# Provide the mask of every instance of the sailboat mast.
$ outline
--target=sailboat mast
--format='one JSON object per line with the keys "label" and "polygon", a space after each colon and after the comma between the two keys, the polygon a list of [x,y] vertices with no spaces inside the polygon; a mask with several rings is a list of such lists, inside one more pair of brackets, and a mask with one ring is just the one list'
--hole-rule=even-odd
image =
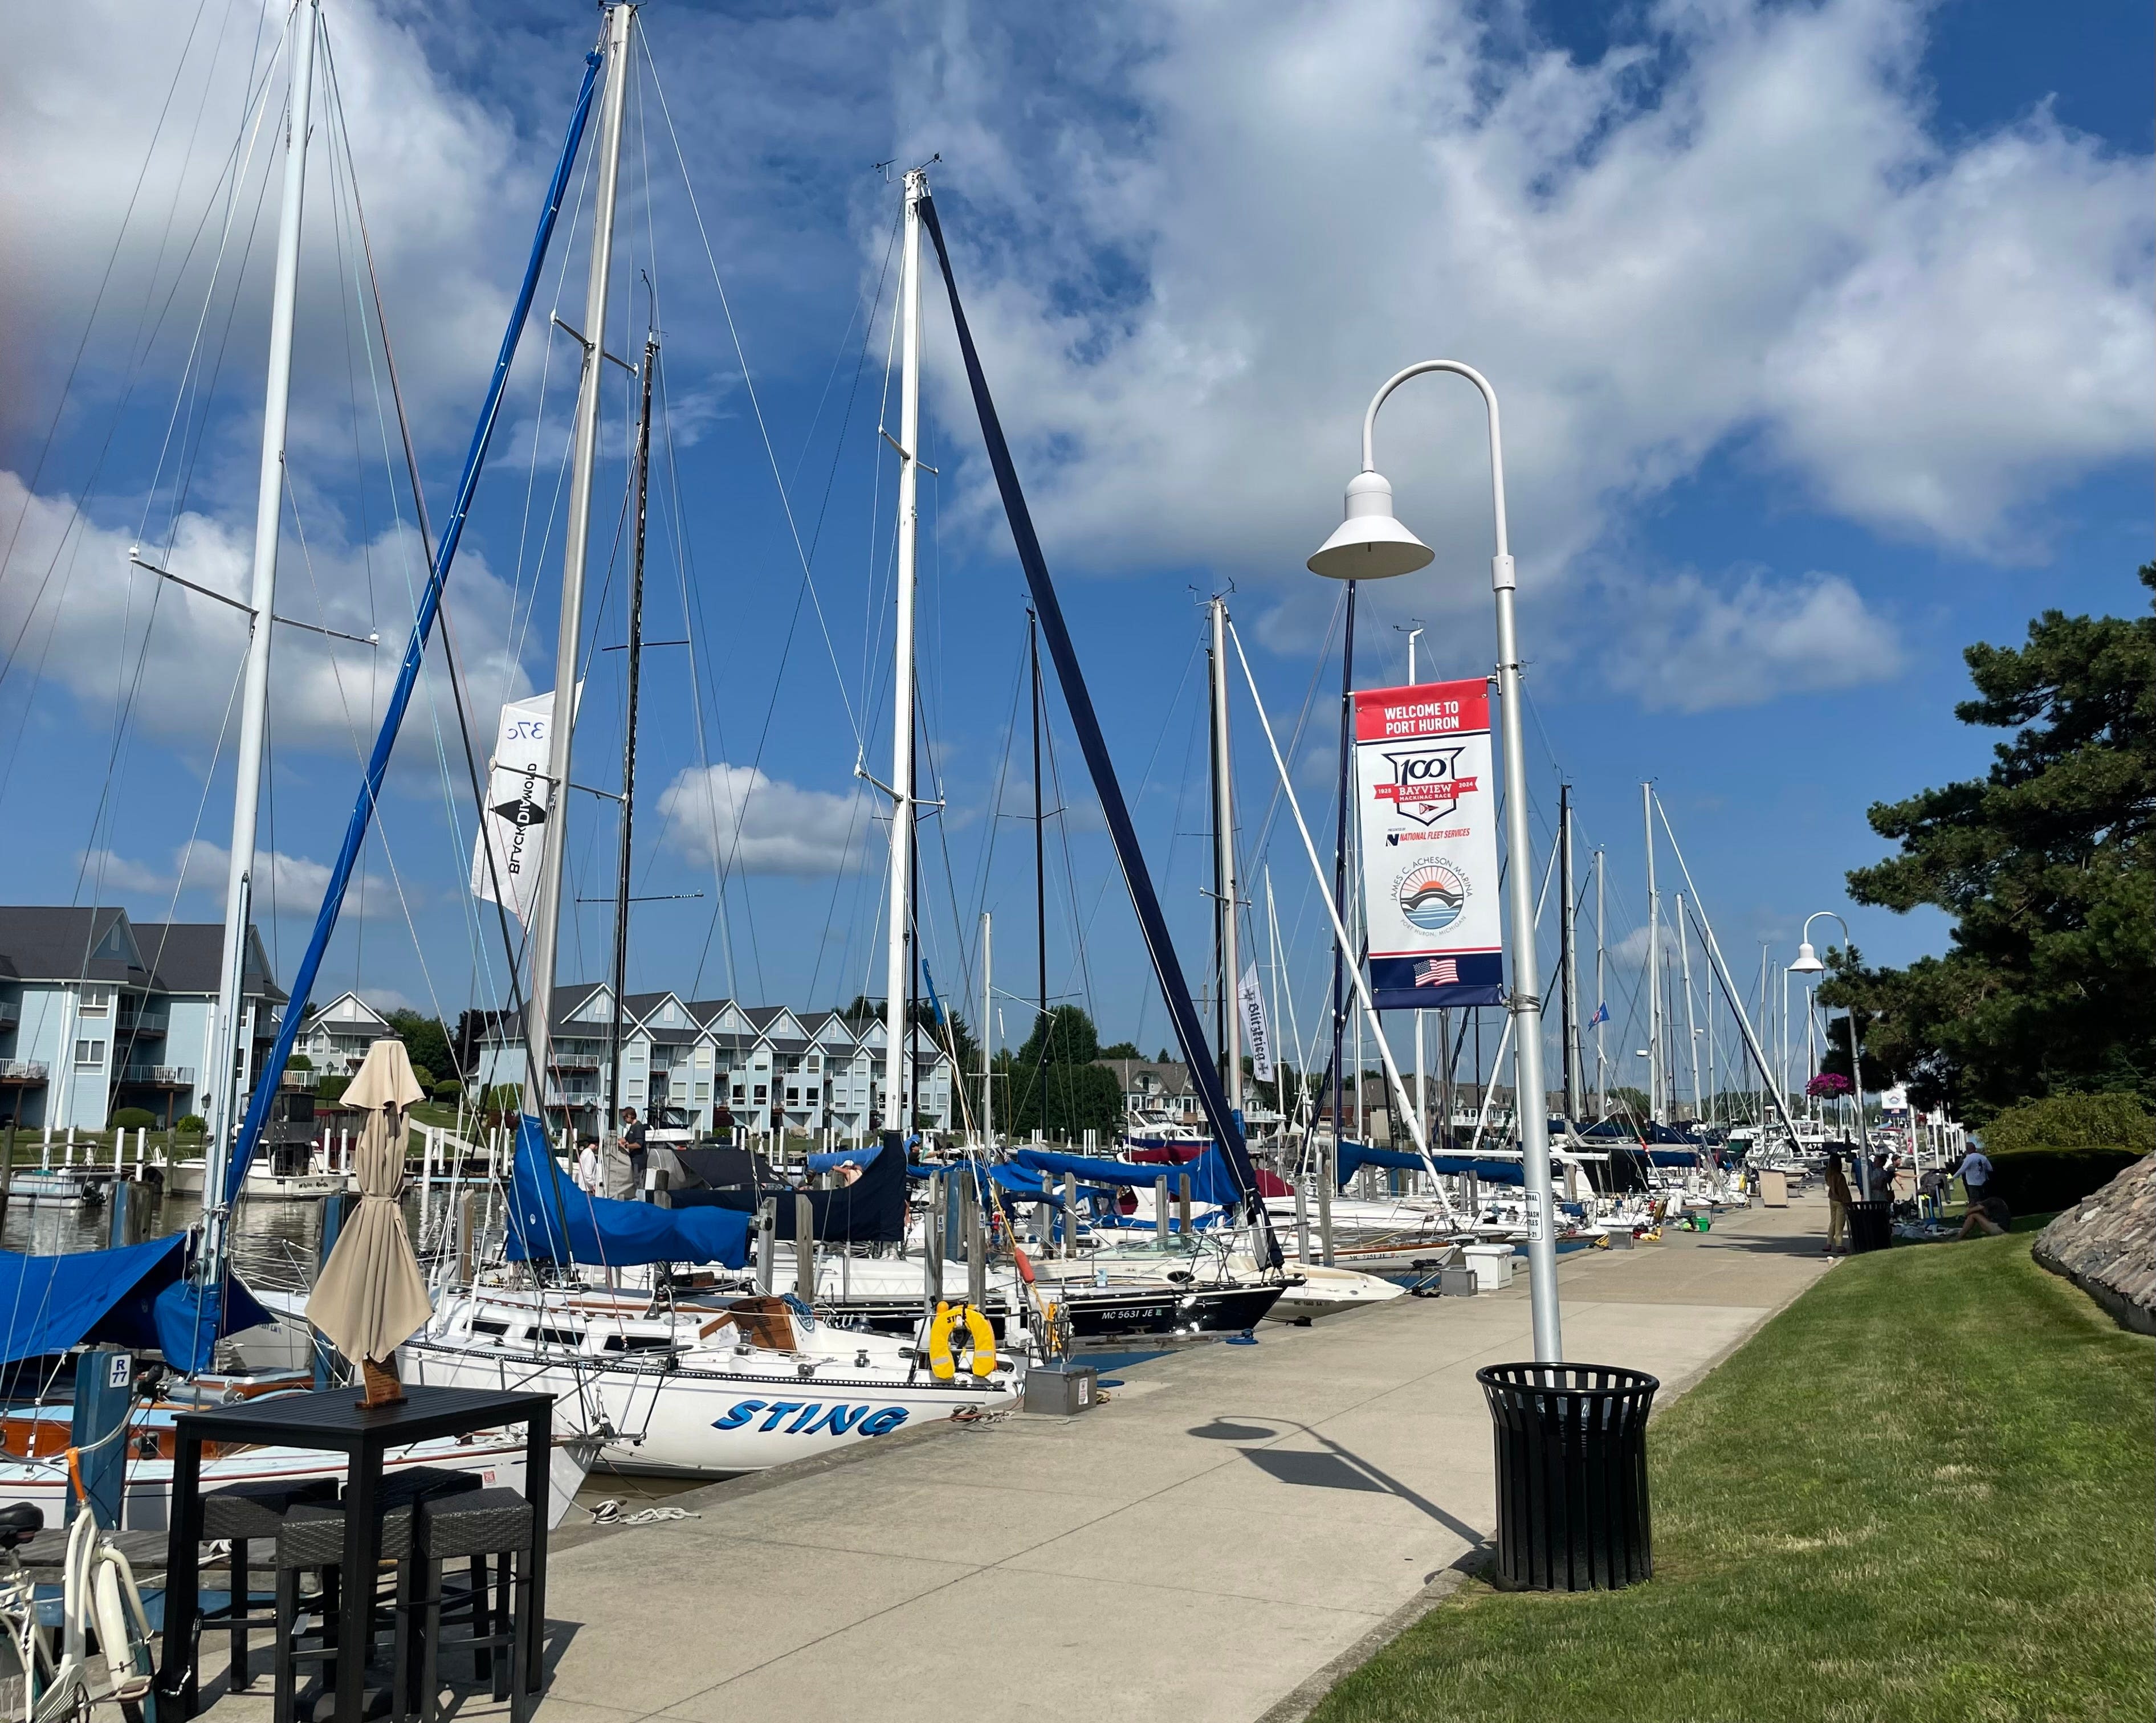
{"label": "sailboat mast", "polygon": [[1689,939],[1686,933],[1685,905],[1682,894],[1677,894],[1676,918],[1687,1038],[1690,1047],[1690,1062],[1695,1120],[1704,1117],[1705,1091],[1702,1086],[1700,1043],[1694,1013],[1693,983],[1689,960]]}
{"label": "sailboat mast", "polygon": [[1226,1071],[1226,1094],[1229,1110],[1240,1116],[1244,1110],[1240,1023],[1237,893],[1225,633],[1224,600],[1216,595],[1210,604],[1213,711],[1215,844],[1220,933],[1220,984],[1224,1009],[1220,1044]]}
{"label": "sailboat mast", "polygon": [[542,1120],[550,1064],[551,1024],[565,863],[572,747],[599,415],[625,88],[630,68],[627,46],[636,7],[624,0],[606,12],[606,78],[583,326],[576,334],[583,349],[574,426],[548,766],[552,803],[543,827],[542,859],[531,931],[531,976],[526,1008],[526,1038],[531,1056],[524,1110]]}
{"label": "sailboat mast", "polygon": [[981,1068],[983,1084],[980,1116],[983,1147],[993,1146],[993,1058],[992,915],[984,910],[981,916]]}
{"label": "sailboat mast", "polygon": [[1560,977],[1562,995],[1560,1023],[1564,1105],[1568,1124],[1577,1129],[1579,1099],[1577,962],[1572,816],[1568,784],[1559,785],[1559,883],[1562,904],[1560,926]]}
{"label": "sailboat mast", "polygon": [[1647,895],[1647,943],[1645,978],[1649,1007],[1649,1111],[1650,1122],[1661,1122],[1664,1109],[1661,1076],[1662,1048],[1659,902],[1656,883],[1651,786],[1642,784]]}
{"label": "sailboat mast", "polygon": [[608,1104],[613,1115],[605,1129],[610,1141],[618,1137],[621,1108],[622,1032],[633,859],[633,834],[640,685],[641,627],[644,584],[652,382],[658,344],[656,331],[648,331],[639,374],[639,405],[634,477],[634,520],[627,636],[625,724],[612,970],[613,1008],[610,1014]]}
{"label": "sailboat mast", "polygon": [[1040,1042],[1030,1086],[1036,1089],[1045,1078],[1045,1069],[1050,1055],[1047,942],[1045,913],[1045,823],[1042,765],[1043,702],[1039,650],[1037,613],[1028,609],[1032,741],[1032,775],[1034,803],[1037,981],[1037,1014],[1035,1029]]}
{"label": "sailboat mast", "polygon": [[1605,1005],[1607,997],[1604,976],[1605,941],[1604,851],[1598,846],[1593,854],[1595,889],[1595,986],[1596,1009],[1594,1018],[1596,1051],[1597,1121],[1608,1116]]}
{"label": "sailboat mast", "polygon": [[[314,52],[319,23],[319,0],[295,8],[290,22],[291,78],[268,361],[249,602],[251,621],[245,666],[219,975],[219,994],[209,1061],[204,1197],[208,1210],[205,1254],[213,1262],[221,1258],[227,1208],[223,1197],[244,1068],[252,1052],[243,1033],[244,991],[261,779],[265,749],[270,651],[285,478],[285,459]],[[303,1013],[307,1001],[295,997],[286,1010]]]}
{"label": "sailboat mast", "polygon": [[926,191],[925,172],[917,167],[905,173],[901,279],[898,302],[901,353],[896,536],[896,606],[892,729],[892,808],[886,974],[886,1026],[883,1130],[902,1133],[909,1123],[904,1110],[910,1030],[908,1020],[910,905],[915,802],[913,786],[914,660],[917,460],[919,408],[920,202]]}

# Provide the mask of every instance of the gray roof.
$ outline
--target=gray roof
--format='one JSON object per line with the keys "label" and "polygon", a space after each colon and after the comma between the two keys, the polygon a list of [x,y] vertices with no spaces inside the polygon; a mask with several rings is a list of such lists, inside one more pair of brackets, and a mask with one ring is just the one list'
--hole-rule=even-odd
{"label": "gray roof", "polygon": [[1162,1063],[1143,1060],[1120,1059],[1098,1059],[1094,1062],[1115,1072],[1119,1085],[1127,1094],[1138,1090],[1140,1075],[1151,1075],[1157,1082],[1159,1092],[1166,1096],[1178,1097],[1192,1092],[1188,1067],[1179,1062]]}
{"label": "gray roof", "polygon": [[[0,970],[17,979],[50,981],[94,980],[158,992],[216,994],[223,939],[222,924],[135,923],[119,908],[15,905],[0,907]],[[244,966],[244,991],[281,1004],[287,996],[276,986],[258,929],[250,924]]]}

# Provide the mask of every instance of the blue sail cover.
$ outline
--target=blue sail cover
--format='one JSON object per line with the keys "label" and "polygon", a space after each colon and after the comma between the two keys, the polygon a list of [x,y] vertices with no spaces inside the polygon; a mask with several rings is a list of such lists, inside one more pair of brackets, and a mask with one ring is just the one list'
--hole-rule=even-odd
{"label": "blue sail cover", "polygon": [[740,1269],[749,1260],[751,1216],[733,1210],[709,1207],[671,1209],[651,1204],[591,1196],[574,1187],[555,1162],[539,1120],[526,1114],[518,1119],[506,1251],[511,1260],[542,1259],[613,1267],[665,1262],[714,1263]]}
{"label": "blue sail cover", "polygon": [[1209,1146],[1195,1160],[1173,1167],[1163,1163],[1135,1163],[1111,1158],[1077,1156],[1043,1150],[1021,1149],[1013,1157],[1019,1165],[1050,1176],[1068,1173],[1082,1182],[1150,1187],[1165,1176],[1172,1192],[1178,1190],[1180,1177],[1189,1176],[1193,1201],[1233,1208],[1244,1201],[1240,1187],[1217,1145]]}
{"label": "blue sail cover", "polygon": [[[1338,1147],[1337,1161],[1338,1181],[1343,1187],[1352,1176],[1365,1166],[1408,1172],[1426,1171],[1424,1159],[1413,1152],[1381,1149],[1344,1140]],[[1517,1159],[1434,1153],[1430,1159],[1438,1173],[1450,1175],[1472,1174],[1484,1183],[1520,1185],[1523,1183],[1522,1163]]]}
{"label": "blue sail cover", "polygon": [[190,1372],[208,1365],[216,1338],[273,1320],[239,1282],[227,1279],[219,1299],[213,1290],[208,1309],[199,1306],[194,1295],[200,1290],[185,1280],[187,1233],[177,1233],[134,1246],[59,1255],[33,1255],[0,1251],[0,1307],[7,1311],[5,1335],[0,1336],[0,1363],[59,1353],[86,1342],[159,1351],[173,1367]]}

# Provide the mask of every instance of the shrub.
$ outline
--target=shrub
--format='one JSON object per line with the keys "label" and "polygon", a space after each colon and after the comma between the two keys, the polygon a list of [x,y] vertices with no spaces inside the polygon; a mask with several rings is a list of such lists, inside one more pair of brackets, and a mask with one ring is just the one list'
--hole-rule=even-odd
{"label": "shrub", "polygon": [[153,1128],[158,1124],[156,1115],[148,1110],[137,1107],[126,1107],[114,1110],[107,1121],[110,1129],[131,1131]]}
{"label": "shrub", "polygon": [[289,1070],[311,1071],[314,1068],[311,1057],[302,1053],[295,1053],[288,1058],[285,1067]]}
{"label": "shrub", "polygon": [[413,1076],[423,1090],[432,1092],[435,1084],[435,1079],[432,1071],[426,1065],[413,1064]]}
{"label": "shrub", "polygon": [[315,1095],[317,1105],[325,1105],[334,1102],[339,1099],[351,1081],[350,1076],[345,1074],[326,1073],[319,1077],[315,1086]]}
{"label": "shrub", "polygon": [[2030,1150],[2066,1150],[2112,1148],[2131,1151],[2130,1159],[2156,1150],[2156,1118],[2138,1095],[2128,1093],[2062,1095],[2024,1103],[1998,1114],[1980,1134],[1986,1152],[1994,1158]]}
{"label": "shrub", "polygon": [[454,1105],[463,1100],[463,1086],[454,1081],[444,1081],[434,1085],[432,1091],[434,1100],[438,1102]]}
{"label": "shrub", "polygon": [[1989,1190],[2003,1198],[2017,1215],[2049,1213],[2069,1208],[2106,1185],[2143,1156],[2136,1149],[2112,1146],[2078,1146],[2064,1148],[2031,1148],[2002,1151],[1989,1151],[1995,1172]]}
{"label": "shrub", "polygon": [[206,1121],[201,1115],[190,1114],[182,1116],[177,1121],[174,1129],[178,1134],[194,1135],[203,1135],[207,1129]]}

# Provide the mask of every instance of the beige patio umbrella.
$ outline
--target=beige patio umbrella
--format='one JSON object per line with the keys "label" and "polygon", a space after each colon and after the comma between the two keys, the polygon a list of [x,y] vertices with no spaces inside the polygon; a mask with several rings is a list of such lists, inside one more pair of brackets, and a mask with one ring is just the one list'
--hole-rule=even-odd
{"label": "beige patio umbrella", "polygon": [[361,1201],[344,1225],[305,1307],[308,1319],[346,1356],[361,1365],[367,1391],[363,1405],[388,1404],[403,1398],[394,1367],[394,1349],[428,1320],[432,1305],[398,1207],[403,1183],[409,1106],[424,1097],[404,1045],[397,1039],[376,1040],[341,1100],[367,1112],[356,1156]]}

